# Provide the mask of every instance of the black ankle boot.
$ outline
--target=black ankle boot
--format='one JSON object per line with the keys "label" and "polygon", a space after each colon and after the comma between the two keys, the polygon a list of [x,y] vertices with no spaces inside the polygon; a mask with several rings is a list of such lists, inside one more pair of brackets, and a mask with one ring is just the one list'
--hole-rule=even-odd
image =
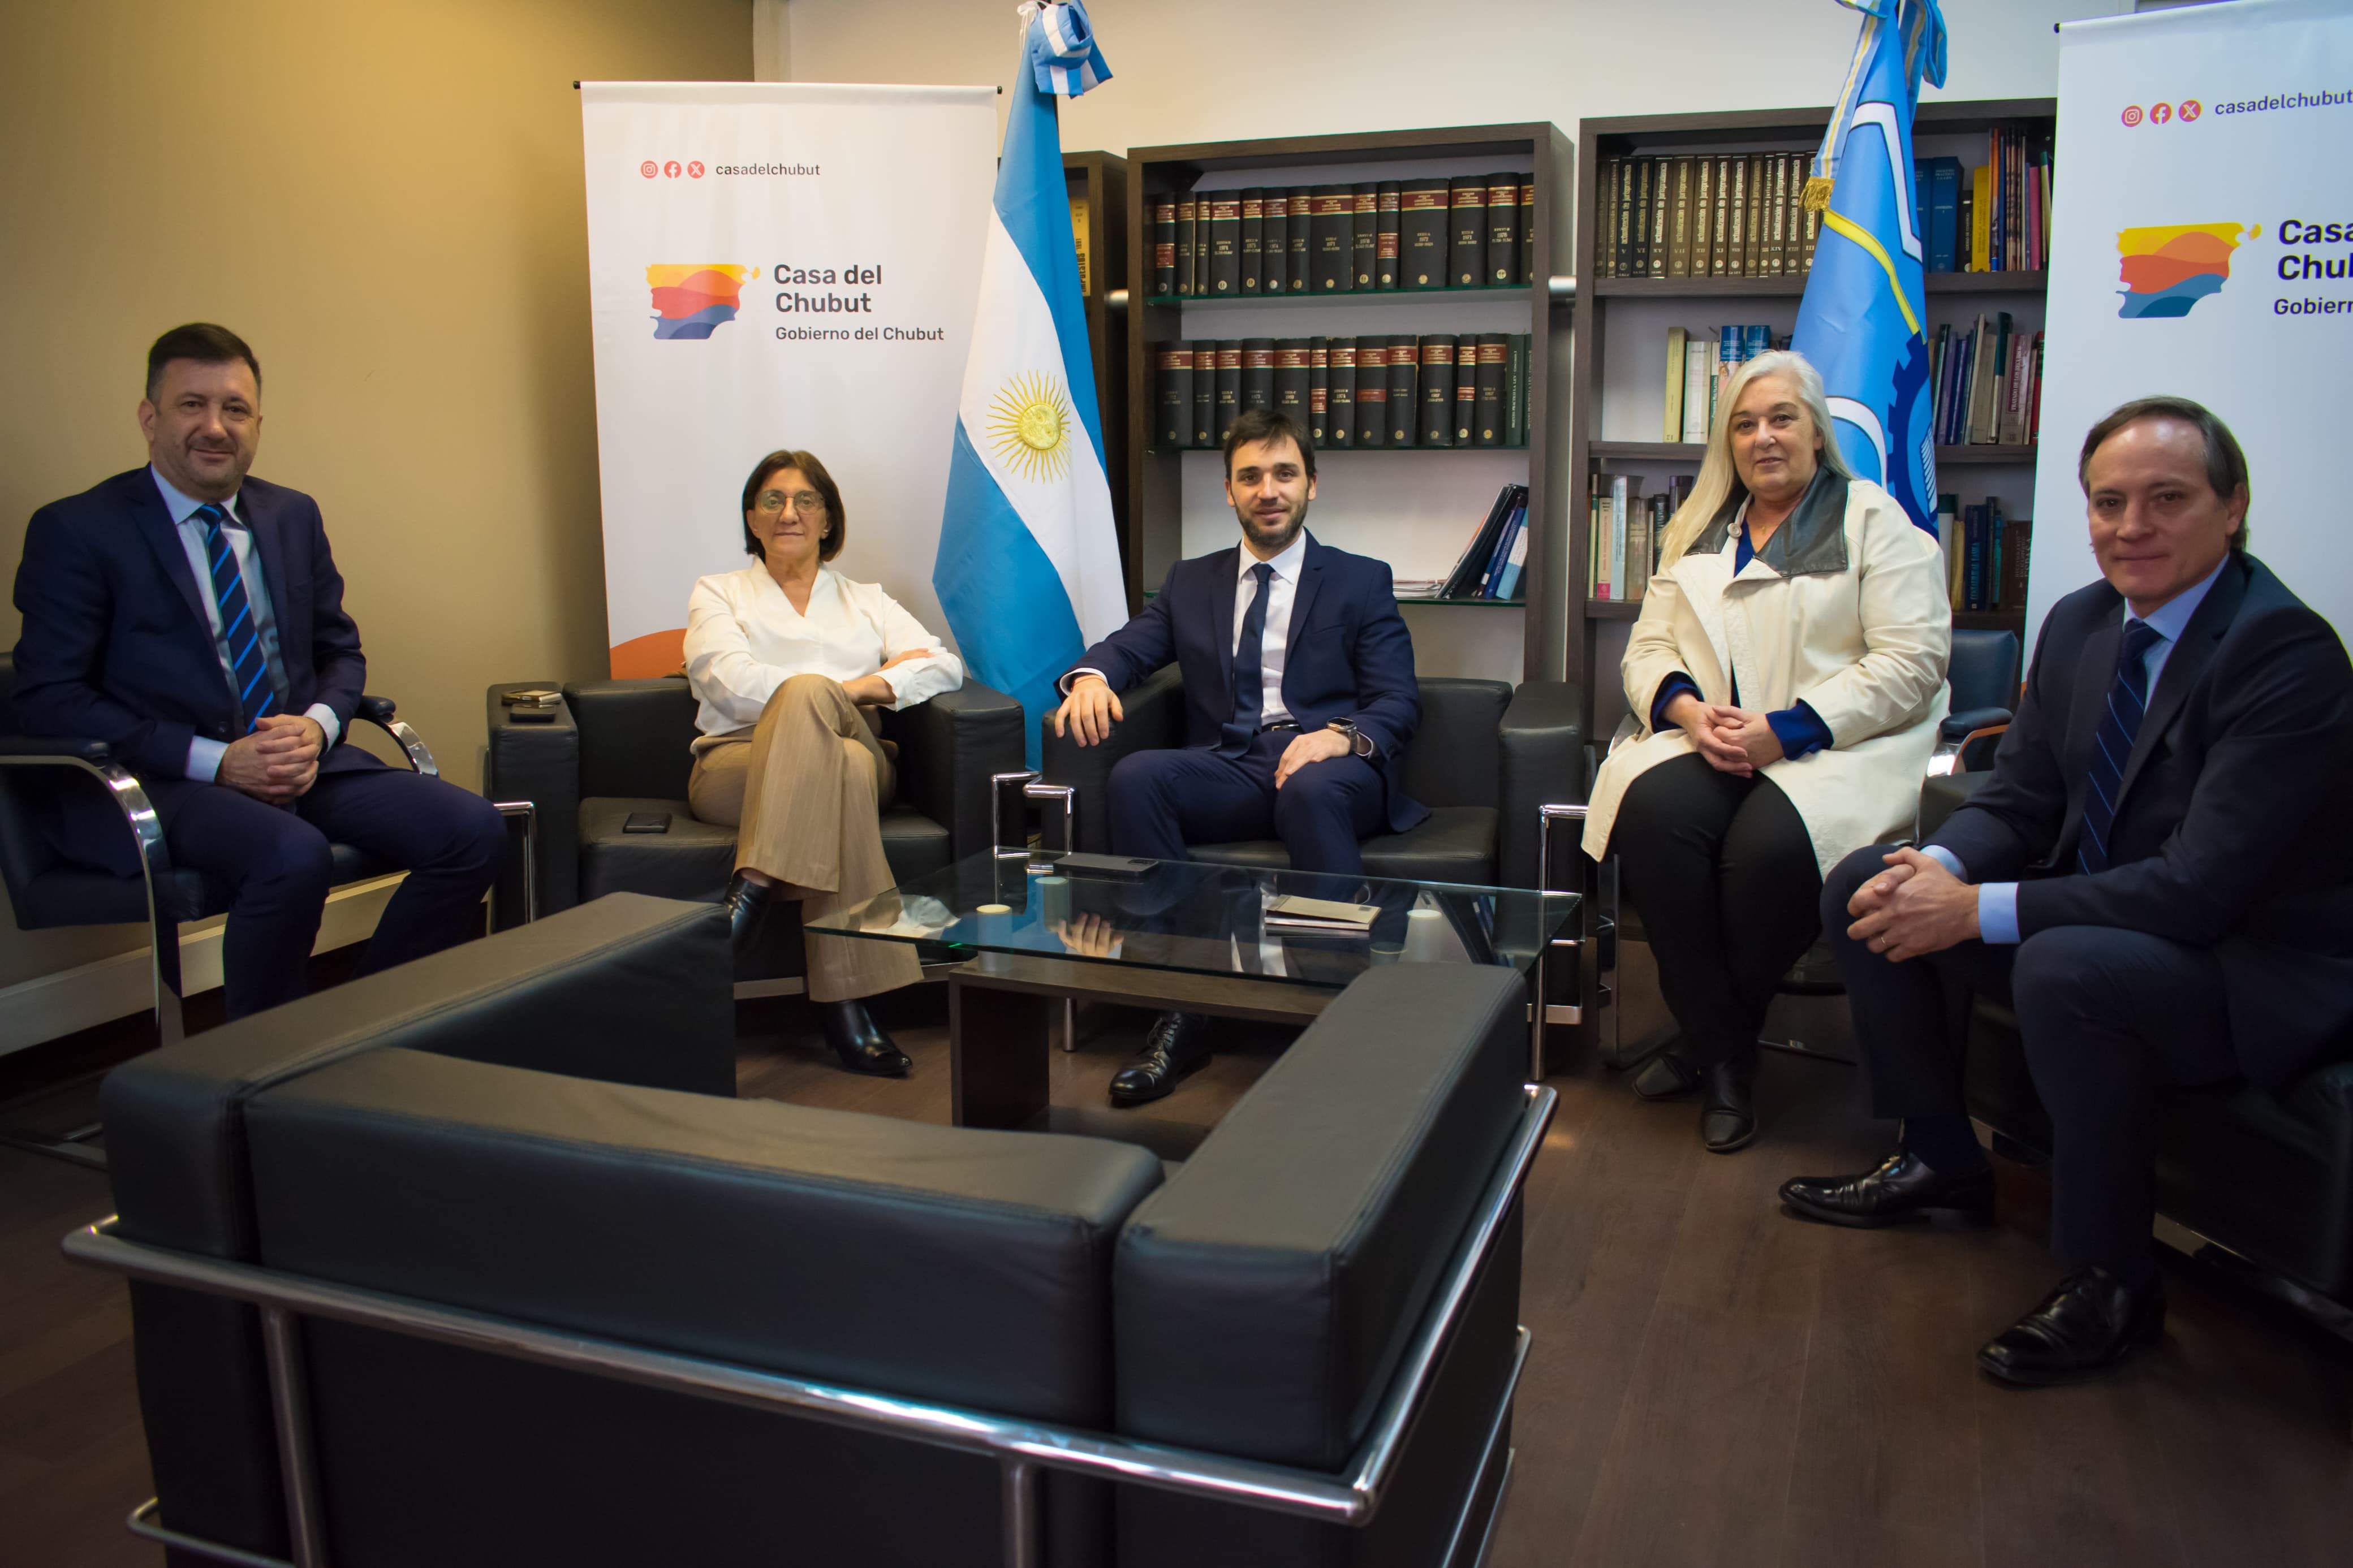
{"label": "black ankle boot", "polygon": [[828,1040],[837,1053],[846,1070],[868,1076],[903,1078],[911,1071],[912,1062],[872,1019],[861,1000],[815,1003]]}
{"label": "black ankle boot", "polygon": [[728,913],[731,947],[739,956],[745,951],[760,926],[771,895],[771,884],[750,880],[739,872],[731,880],[721,902]]}

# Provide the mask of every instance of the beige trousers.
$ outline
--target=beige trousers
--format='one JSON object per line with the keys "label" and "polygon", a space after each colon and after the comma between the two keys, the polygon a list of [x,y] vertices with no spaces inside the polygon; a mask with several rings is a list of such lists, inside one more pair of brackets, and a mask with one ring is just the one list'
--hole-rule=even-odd
{"label": "beige trousers", "polygon": [[[699,820],[738,827],[737,868],[762,872],[779,885],[774,896],[801,900],[805,923],[864,902],[895,885],[880,840],[879,814],[895,792],[895,771],[864,715],[839,682],[820,675],[792,677],[772,695],[754,730],[701,752],[688,784],[690,805]],[[806,938],[809,995],[818,1002],[860,998],[918,982],[922,973],[913,946],[897,941],[813,935]]]}

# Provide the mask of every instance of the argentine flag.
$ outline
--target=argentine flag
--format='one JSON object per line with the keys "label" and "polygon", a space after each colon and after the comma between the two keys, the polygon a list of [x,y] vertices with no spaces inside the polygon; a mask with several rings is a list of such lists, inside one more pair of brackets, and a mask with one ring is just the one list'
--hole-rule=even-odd
{"label": "argentine flag", "polygon": [[1946,30],[1936,0],[1838,0],[1865,16],[1840,100],[1814,165],[1805,202],[1823,218],[1791,345],[1821,373],[1839,447],[1852,472],[1883,484],[1919,526],[1935,533],[1936,487],[1929,353],[1925,334],[1925,253],[1915,217],[1912,127],[1921,80],[1942,86],[1946,72]]}
{"label": "argentine flag", "polygon": [[971,352],[965,373],[933,584],[966,662],[979,680],[1018,698],[1026,710],[1025,741],[1029,767],[1039,765],[1039,718],[1060,701],[1052,683],[1091,645],[1125,622],[1126,605],[1058,131],[1056,97],[1075,96],[1110,78],[1081,4],[1024,4],[1024,68],[1012,97],[984,258]]}

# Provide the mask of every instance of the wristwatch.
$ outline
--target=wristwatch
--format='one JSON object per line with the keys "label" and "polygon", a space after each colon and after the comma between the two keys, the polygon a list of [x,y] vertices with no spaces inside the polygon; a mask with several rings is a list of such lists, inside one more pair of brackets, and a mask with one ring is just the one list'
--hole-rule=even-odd
{"label": "wristwatch", "polygon": [[1369,737],[1364,734],[1352,721],[1343,719],[1330,721],[1327,727],[1347,739],[1355,754],[1360,757],[1369,757],[1374,750]]}

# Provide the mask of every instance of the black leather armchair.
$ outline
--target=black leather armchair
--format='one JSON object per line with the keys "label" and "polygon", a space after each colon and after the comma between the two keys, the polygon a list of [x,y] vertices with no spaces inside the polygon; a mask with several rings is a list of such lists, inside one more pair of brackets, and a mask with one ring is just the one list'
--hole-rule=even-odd
{"label": "black leather armchair", "polygon": [[[1430,820],[1408,834],[1374,837],[1363,845],[1366,871],[1377,878],[1535,888],[1538,879],[1539,808],[1544,803],[1583,799],[1580,757],[1584,740],[1581,694],[1565,682],[1530,681],[1514,689],[1505,682],[1452,678],[1422,678],[1420,724],[1404,761],[1407,794],[1431,808]],[[1110,847],[1104,802],[1111,769],[1129,752],[1184,744],[1184,694],[1179,668],[1171,664],[1121,699],[1124,717],[1105,744],[1083,748],[1053,733],[1050,715],[1042,719],[1042,777],[1048,785],[1073,787],[1077,848],[1100,853]],[[1193,846],[1191,859],[1277,868],[1288,866],[1287,854],[1278,841]]]}
{"label": "black leather armchair", "polygon": [[[142,922],[150,928],[155,1019],[160,1040],[167,1044],[184,1038],[178,926],[182,923],[227,911],[229,891],[192,870],[174,867],[158,821],[142,785],[102,741],[23,735],[15,716],[13,653],[0,653],[0,870],[19,930]],[[53,791],[104,789],[111,797],[141,858],[141,875],[126,877],[66,861],[37,825],[39,815],[49,808]],[[353,719],[380,727],[396,741],[414,771],[438,775],[433,754],[387,697],[363,696]],[[86,1143],[100,1130],[93,1125],[63,1143],[0,1134],[0,1142],[102,1168],[105,1156]],[[340,885],[392,871],[348,845],[332,845],[333,883]]]}
{"label": "black leather armchair", "polygon": [[[498,798],[533,801],[537,809],[536,901],[543,914],[622,890],[690,900],[716,900],[734,868],[735,829],[696,820],[686,799],[696,702],[683,677],[568,683],[553,722],[518,723],[501,693],[544,682],[502,682],[488,691],[489,758],[485,787]],[[991,847],[990,777],[1022,766],[1022,710],[1013,699],[968,680],[962,688],[902,711],[881,713],[881,735],[897,746],[897,805],[881,819],[883,846],[892,870],[903,881]],[[771,914],[765,950],[749,955],[739,979],[757,982],[803,973],[797,904]],[[624,834],[626,817],[636,812],[669,813],[670,827],[661,834]]]}
{"label": "black leather armchair", "polygon": [[1952,634],[1947,676],[1951,701],[1927,769],[1931,776],[1989,767],[1994,746],[2010,721],[2021,686],[2021,643],[2018,634],[2006,630],[1956,628]]}
{"label": "black leather armchair", "polygon": [[[2322,1068],[2285,1089],[2274,1093],[2244,1083],[2227,1088],[2165,1090],[2160,1094],[2156,1171],[2160,1237],[2193,1251],[2211,1246],[2218,1261],[2235,1265],[2256,1283],[2353,1334],[2353,1061]],[[2019,1152],[2043,1157],[2052,1148],[2050,1120],[2032,1084],[2012,1009],[1979,997],[1970,1010],[1965,1079],[1970,1113]],[[1979,772],[1930,779],[1923,793],[1923,829],[1930,834],[1992,774]]]}
{"label": "black leather armchair", "polygon": [[1105,1139],[964,1129],[727,1097],[733,1062],[724,920],[715,908],[617,895],[407,966],[397,994],[377,975],[131,1064],[108,1080],[120,1217],[68,1238],[69,1256],[132,1276],[138,1375],[158,1495],[132,1528],[195,1554],[223,1545],[263,1560],[491,1568],[518,1562],[855,1564],[1470,1564],[1499,1500],[1526,1335],[1518,1326],[1520,1192],[1554,1100],[1521,1085],[1522,985],[1510,973],[1457,965],[1374,970],[1340,997],[1180,1167]]}

